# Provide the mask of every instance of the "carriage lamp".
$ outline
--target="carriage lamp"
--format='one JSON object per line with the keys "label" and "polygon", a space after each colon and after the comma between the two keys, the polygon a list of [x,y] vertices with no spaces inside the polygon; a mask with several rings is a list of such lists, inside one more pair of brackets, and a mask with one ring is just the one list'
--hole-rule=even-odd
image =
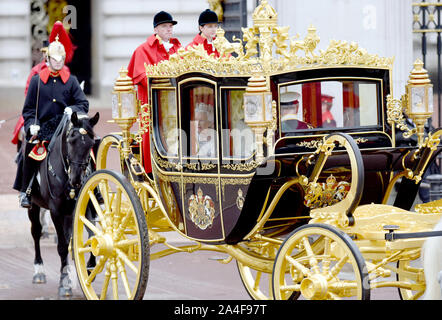
{"label": "carriage lamp", "polygon": [[273,112],[272,95],[268,87],[266,79],[264,76],[255,74],[249,79],[248,86],[244,95],[244,110],[245,114],[244,121],[253,131],[255,136],[256,150],[256,161],[260,163],[265,160],[263,147],[265,131],[269,128],[273,121]]}
{"label": "carriage lamp", "polygon": [[424,140],[424,126],[428,119],[432,116],[433,110],[433,86],[429,78],[427,70],[424,69],[424,64],[419,58],[414,62],[414,67],[409,77],[408,83],[406,86],[406,91],[408,96],[407,111],[408,116],[412,119],[416,126],[418,141],[418,145],[421,146]]}
{"label": "carriage lamp", "polygon": [[130,152],[130,129],[137,120],[139,106],[135,89],[132,80],[128,75],[128,70],[124,67],[120,69],[118,78],[116,79],[112,95],[112,116],[116,124],[118,124],[122,131],[124,145],[123,146],[123,153],[127,156]]}

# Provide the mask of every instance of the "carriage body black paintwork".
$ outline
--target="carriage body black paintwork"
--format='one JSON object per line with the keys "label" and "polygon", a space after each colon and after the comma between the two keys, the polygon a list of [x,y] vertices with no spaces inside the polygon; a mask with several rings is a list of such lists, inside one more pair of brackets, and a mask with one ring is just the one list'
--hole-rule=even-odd
{"label": "carriage body black paintwork", "polygon": [[[334,132],[349,133],[358,143],[364,161],[365,181],[360,204],[381,203],[391,178],[391,173],[403,170],[402,158],[406,166],[411,166],[409,152],[416,149],[416,140],[404,139],[399,131],[393,138],[391,128],[387,121],[386,98],[390,92],[391,80],[391,69],[341,67],[336,68],[315,68],[270,76],[272,97],[277,103],[278,120],[275,141],[274,156],[269,158],[265,164],[258,168],[253,163],[253,157],[233,158],[226,151],[229,147],[229,138],[225,138],[225,129],[230,129],[230,105],[238,91],[245,91],[249,79],[245,77],[217,77],[200,73],[190,73],[171,79],[150,79],[153,131],[151,142],[153,173],[160,197],[171,221],[178,231],[193,239],[203,242],[233,244],[241,241],[253,228],[282,185],[289,180],[298,176],[296,166],[299,161],[298,173],[308,174],[309,169],[301,159],[313,153],[316,149],[314,141]],[[280,93],[285,84],[302,84],[314,81],[344,81],[368,81],[375,84],[377,94],[374,109],[377,114],[377,121],[371,125],[334,128],[317,128],[282,132],[281,122]],[[263,234],[276,235],[286,233],[309,221],[309,208],[304,205],[305,190],[299,185],[294,185],[284,193],[262,230]],[[215,153],[205,158],[192,155],[192,129],[193,114],[191,109],[198,99],[215,106],[213,116],[216,138]],[[350,163],[346,151],[336,148],[324,167],[320,180],[324,181],[331,173],[340,180],[350,181]],[[395,203],[399,207],[409,210],[419,185],[409,181],[404,181]],[[172,153],[167,150],[165,132],[170,132],[170,128],[164,129],[163,120],[166,106],[171,115],[168,119],[180,132],[170,140],[178,143]]]}

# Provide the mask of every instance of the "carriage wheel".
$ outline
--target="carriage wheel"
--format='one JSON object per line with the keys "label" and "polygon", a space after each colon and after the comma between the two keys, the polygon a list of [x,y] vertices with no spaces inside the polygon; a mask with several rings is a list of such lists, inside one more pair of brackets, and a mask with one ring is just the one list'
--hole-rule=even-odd
{"label": "carriage wheel", "polygon": [[[256,270],[237,260],[237,267],[243,284],[250,297],[255,300],[269,300],[273,299],[271,287],[271,273],[264,272]],[[245,250],[248,251],[251,256],[257,256],[262,259],[268,259],[269,264],[274,260],[280,245],[278,245],[264,241],[258,241],[243,244]]]}
{"label": "carriage wheel", "polygon": [[[73,253],[78,276],[82,289],[87,299],[142,299],[144,295],[147,284],[149,268],[150,252],[148,231],[142,207],[134,189],[127,179],[119,173],[107,170],[100,170],[91,175],[80,192],[75,211],[73,234]],[[86,214],[89,203],[96,212],[96,218],[89,220]],[[89,269],[87,261],[91,254],[96,258],[96,265]],[[102,200],[96,199],[97,188],[102,196]]]}
{"label": "carriage wheel", "polygon": [[271,288],[271,274],[270,274],[255,270],[242,263],[237,260],[237,266],[242,282],[250,297],[254,300],[269,300],[273,299]]}
{"label": "carriage wheel", "polygon": [[[413,290],[402,288],[398,288],[400,300],[415,300],[420,298],[424,294],[426,289],[426,285],[425,280],[422,273],[422,277],[418,277],[418,274],[423,270],[410,265],[411,260],[398,260],[397,265],[398,272],[397,270],[396,278],[398,282],[404,282],[409,283],[415,287],[415,290]],[[410,275],[412,276],[407,276],[407,274]],[[418,279],[421,278],[421,281]]]}
{"label": "carriage wheel", "polygon": [[[322,224],[303,225],[295,230],[282,244],[276,258],[273,271],[273,280],[272,284],[274,298],[278,300],[287,300],[295,293],[299,293],[304,299],[330,299],[355,298],[367,301],[370,297],[370,287],[368,281],[368,275],[364,260],[358,248],[348,235],[331,226]],[[322,250],[313,250],[314,247],[318,248],[322,247]]]}
{"label": "carriage wheel", "polygon": [[[272,274],[256,270],[237,260],[237,266],[242,282],[250,297],[255,300],[273,300],[272,281]],[[270,263],[274,262],[277,253],[280,245],[273,244],[268,242],[251,242],[245,245],[252,254],[256,254],[261,258],[268,258]],[[299,296],[299,292],[295,292],[290,296],[289,300],[296,300]],[[317,247],[313,247],[314,252]]]}
{"label": "carriage wheel", "polygon": [[[124,165],[120,156],[120,153],[118,148],[121,142],[122,137],[114,135],[108,135],[103,138],[100,143],[99,148],[97,152],[96,166],[96,170],[109,169],[109,165],[114,164],[113,162],[119,161],[118,164],[118,169],[121,171]],[[115,159],[109,157],[111,154]],[[111,149],[115,149],[114,151],[110,152]],[[111,169],[117,169],[116,167]]]}

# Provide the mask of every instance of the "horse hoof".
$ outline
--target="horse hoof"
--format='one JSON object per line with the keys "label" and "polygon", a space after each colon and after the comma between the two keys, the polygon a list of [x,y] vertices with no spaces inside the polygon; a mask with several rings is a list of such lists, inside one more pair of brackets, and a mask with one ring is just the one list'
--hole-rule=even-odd
{"label": "horse hoof", "polygon": [[59,291],[58,294],[60,298],[69,298],[73,296],[73,293],[71,288],[61,287],[59,287]]}
{"label": "horse hoof", "polygon": [[32,283],[35,284],[46,284],[46,278],[45,274],[39,273],[40,274],[36,274],[33,276],[33,280]]}

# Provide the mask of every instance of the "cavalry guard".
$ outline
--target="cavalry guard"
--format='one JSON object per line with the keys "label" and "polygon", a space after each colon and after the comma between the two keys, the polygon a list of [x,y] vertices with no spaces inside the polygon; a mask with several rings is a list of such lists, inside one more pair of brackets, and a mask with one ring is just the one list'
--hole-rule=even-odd
{"label": "cavalry guard", "polygon": [[[18,164],[18,170],[13,189],[20,191],[20,205],[25,208],[31,208],[31,190],[33,179],[40,161],[43,160],[46,152],[44,142],[50,141],[64,113],[69,115],[73,112],[79,112],[87,114],[89,110],[89,103],[76,77],[70,74],[69,69],[65,67],[66,58],[71,60],[73,49],[72,43],[61,22],[56,22],[51,34],[55,37],[49,44],[47,56],[48,62],[46,67],[42,67],[41,71],[31,78],[22,113],[26,138],[23,161],[22,165]],[[22,179],[20,179],[20,170],[22,170]]]}
{"label": "cavalry guard", "polygon": [[217,14],[209,9],[207,9],[201,13],[198,20],[199,28],[199,33],[195,37],[191,43],[186,46],[186,48],[196,46],[202,44],[209,55],[214,54],[216,58],[219,58],[220,56],[219,52],[216,49],[213,42],[216,36],[216,32],[218,28],[218,18]]}
{"label": "cavalry guard", "polygon": [[[132,78],[134,85],[137,85],[138,100],[144,105],[148,103],[148,93],[146,73],[144,64],[150,65],[154,65],[164,60],[168,60],[171,55],[177,52],[181,45],[178,39],[173,37],[173,28],[177,23],[169,13],[162,11],[155,15],[153,20],[154,34],[152,35],[134,51],[128,66],[128,76]],[[149,131],[143,137],[143,142],[144,168],[147,173],[151,173],[149,136]]]}

